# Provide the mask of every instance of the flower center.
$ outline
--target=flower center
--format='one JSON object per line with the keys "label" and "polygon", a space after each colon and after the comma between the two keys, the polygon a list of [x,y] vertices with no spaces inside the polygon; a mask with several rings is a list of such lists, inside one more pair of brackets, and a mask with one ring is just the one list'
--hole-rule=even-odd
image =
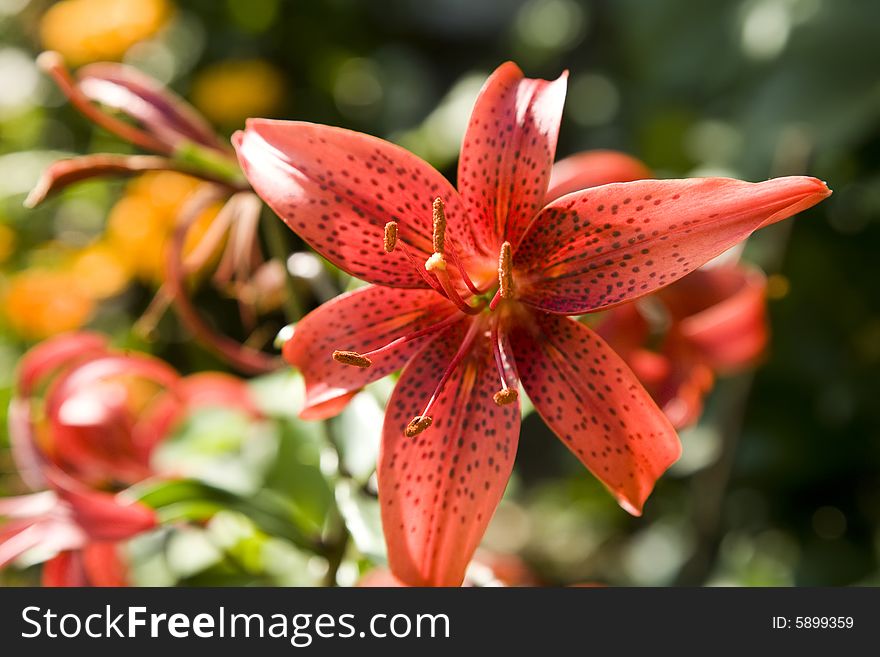
{"label": "flower center", "polygon": [[[491,299],[487,304],[492,283],[481,289],[473,283],[447,238],[447,221],[444,201],[437,197],[432,204],[432,255],[421,266],[400,238],[397,221],[388,222],[384,228],[383,247],[387,254],[399,248],[425,282],[441,295],[449,299],[465,314],[472,316],[468,330],[457,351],[445,369],[437,386],[421,413],[413,418],[404,431],[406,437],[414,437],[429,428],[433,422],[431,411],[447,383],[471,351],[475,340],[481,338],[490,340],[501,389],[493,395],[493,401],[500,406],[516,402],[518,398],[518,381],[512,359],[508,353],[503,327],[505,312],[494,312],[502,300],[513,300],[515,291],[512,262],[512,249],[509,242],[503,242],[499,253],[497,287]],[[331,357],[340,364],[362,368],[371,367],[374,359],[408,342],[443,331],[463,320],[462,316],[455,314],[445,320],[398,338],[383,346],[365,353],[343,350],[335,350]],[[463,297],[450,274],[450,263],[471,295]]]}

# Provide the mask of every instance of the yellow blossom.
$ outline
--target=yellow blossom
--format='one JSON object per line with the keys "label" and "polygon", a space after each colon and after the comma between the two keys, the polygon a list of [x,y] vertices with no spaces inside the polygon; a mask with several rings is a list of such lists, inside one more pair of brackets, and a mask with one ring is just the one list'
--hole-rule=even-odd
{"label": "yellow blossom", "polygon": [[82,327],[89,319],[94,309],[94,302],[72,282],[72,275],[62,270],[31,269],[17,273],[8,280],[2,298],[3,313],[6,321],[20,336],[32,340],[41,340],[56,334]]}
{"label": "yellow blossom", "polygon": [[194,82],[191,97],[194,104],[207,118],[217,124],[227,126],[240,126],[246,118],[257,116],[271,116],[280,110],[283,101],[284,89],[284,81],[280,72],[266,61],[255,60],[227,60],[208,67],[201,71]]}
{"label": "yellow blossom", "polygon": [[[108,218],[105,238],[108,246],[118,254],[120,260],[129,271],[143,281],[158,284],[164,279],[168,243],[174,231],[176,219],[187,200],[200,184],[196,179],[178,173],[160,172],[146,174],[132,181],[127,188],[126,193],[112,208]],[[189,232],[184,248],[184,254],[189,253],[211,224],[222,204],[218,202],[205,209]]]}
{"label": "yellow blossom", "polygon": [[63,0],[49,8],[43,16],[40,25],[41,40],[44,48],[60,52],[71,64],[76,65],[102,60],[119,60],[131,46],[156,34],[167,22],[172,10],[168,0]]}
{"label": "yellow blossom", "polygon": [[128,285],[130,278],[130,270],[128,265],[114,247],[106,241],[99,241],[82,249],[73,257],[70,267],[70,271],[76,286],[90,298],[98,300],[109,298],[118,294]]}

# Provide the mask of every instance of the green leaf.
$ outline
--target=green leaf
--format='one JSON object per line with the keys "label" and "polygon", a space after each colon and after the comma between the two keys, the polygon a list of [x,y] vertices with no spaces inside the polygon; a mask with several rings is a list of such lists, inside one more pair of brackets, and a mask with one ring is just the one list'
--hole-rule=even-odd
{"label": "green leaf", "polygon": [[387,562],[386,548],[382,529],[380,509],[378,499],[365,494],[350,481],[342,480],[336,485],[336,499],[339,510],[346,524],[348,530],[359,551],[376,563],[383,563]]}

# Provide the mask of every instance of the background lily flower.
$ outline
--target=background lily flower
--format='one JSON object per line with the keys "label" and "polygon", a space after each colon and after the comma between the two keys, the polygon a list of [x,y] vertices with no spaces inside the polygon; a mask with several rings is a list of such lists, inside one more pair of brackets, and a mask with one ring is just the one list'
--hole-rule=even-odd
{"label": "background lily flower", "polygon": [[373,284],[319,308],[301,322],[285,347],[285,357],[302,370],[308,385],[306,414],[321,416],[339,411],[353,391],[407,363],[387,407],[378,472],[383,524],[393,574],[408,584],[458,585],[507,484],[519,436],[518,379],[547,424],[632,514],[638,514],[659,475],[678,457],[680,448],[674,429],[620,357],[591,329],[566,317],[608,308],[667,286],[757,230],[812,206],[831,192],[814,178],[790,177],[755,184],[718,178],[611,184],[567,195],[544,206],[565,92],[565,75],[553,82],[528,79],[510,62],[492,74],[477,99],[459,159],[458,191],[426,163],[392,144],[351,131],[305,123],[253,120],[234,139],[242,166],[255,191],[308,243],[342,269]]}
{"label": "background lily flower", "polygon": [[[41,343],[24,357],[19,370],[17,390],[10,407],[10,433],[17,464],[23,473],[39,472],[45,460],[73,478],[94,488],[136,483],[156,473],[150,459],[157,445],[172,433],[178,421],[193,409],[206,406],[238,408],[255,417],[260,416],[243,381],[229,375],[209,372],[183,377],[161,360],[139,353],[121,353],[110,348],[103,337],[97,334],[83,332],[63,335]],[[33,476],[26,479],[30,484],[44,485],[45,478]]]}
{"label": "background lily flower", "polygon": [[[702,411],[704,397],[711,389],[716,373],[731,374],[756,363],[766,347],[769,329],[766,315],[766,277],[756,268],[733,264],[724,266],[700,269],[661,291],[652,300],[656,303],[648,309],[636,303],[618,306],[602,317],[596,329],[624,358],[676,427],[681,428],[697,422]],[[656,349],[648,348],[653,336],[660,334]]]}
{"label": "background lily flower", "polygon": [[[156,80],[131,67],[103,61],[83,67],[72,77],[59,53],[48,51],[38,56],[38,64],[50,74],[64,94],[85,117],[124,140],[159,155],[93,154],[57,161],[45,170],[25,201],[25,207],[34,207],[69,185],[97,177],[143,175],[131,185],[131,191],[114,208],[108,221],[108,237],[128,259],[130,272],[162,284],[139,327],[147,336],[172,302],[181,318],[200,342],[243,372],[259,373],[275,369],[279,361],[218,332],[199,313],[189,298],[188,279],[206,268],[223,252],[212,282],[237,299],[244,329],[255,333],[258,311],[275,310],[284,301],[277,292],[284,288],[285,278],[277,274],[280,263],[268,264],[261,253],[257,237],[261,205],[243,183],[235,158],[198,111]],[[67,329],[80,328],[91,313],[90,306],[69,322]],[[122,283],[110,287],[110,296],[124,287]],[[112,111],[121,113],[131,121],[120,120]]]}
{"label": "background lily flower", "polygon": [[47,466],[45,473],[50,479],[50,490],[23,496],[0,499],[0,516],[9,520],[0,527],[0,569],[35,548],[48,558],[43,567],[43,585],[48,586],[125,586],[127,582],[125,559],[120,549],[121,542],[154,528],[158,524],[155,512],[143,504],[124,500],[118,495],[92,490],[67,477],[52,466]]}
{"label": "background lily flower", "polygon": [[[238,173],[228,151],[206,120],[190,105],[159,82],[129,66],[107,62],[91,64],[80,69],[74,78],[69,72],[61,55],[48,50],[37,58],[38,65],[49,74],[72,104],[90,121],[122,139],[156,155],[150,156],[105,154],[83,156],[60,161],[47,168],[25,202],[26,207],[34,207],[50,195],[73,183],[95,177],[129,175],[150,171],[171,170],[189,174],[225,185],[234,190],[238,189]],[[120,119],[113,111],[123,114],[129,121]]]}
{"label": "background lily flower", "polygon": [[159,474],[167,476],[175,473],[157,472],[150,460],[155,449],[174,432],[180,421],[197,408],[219,406],[239,409],[257,419],[260,415],[243,381],[221,373],[202,373],[184,378],[163,362],[143,354],[120,353],[111,349],[102,335],[84,332],[64,335],[45,341],[27,353],[20,364],[16,392],[9,409],[9,431],[16,465],[23,480],[38,493],[0,500],[0,515],[9,519],[0,529],[0,567],[36,548],[47,559],[43,580],[46,585],[125,585],[125,567],[117,544],[156,526],[155,511],[114,491]]}

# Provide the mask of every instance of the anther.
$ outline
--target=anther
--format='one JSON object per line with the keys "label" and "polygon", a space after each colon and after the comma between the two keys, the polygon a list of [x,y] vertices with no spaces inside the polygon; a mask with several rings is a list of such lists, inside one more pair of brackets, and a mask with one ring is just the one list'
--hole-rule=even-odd
{"label": "anther", "polygon": [[404,433],[406,437],[411,438],[419,434],[431,426],[433,421],[431,417],[426,415],[421,415],[413,418],[405,429]]}
{"label": "anther", "polygon": [[372,361],[367,357],[353,351],[347,351],[337,350],[333,352],[332,356],[334,360],[342,364],[355,366],[361,368],[368,368],[372,366]]}
{"label": "anther", "polygon": [[447,221],[445,213],[445,206],[443,200],[439,197],[434,200],[432,210],[432,220],[433,228],[432,241],[434,253],[442,255],[445,253],[445,234]]}
{"label": "anther", "polygon": [[499,294],[502,299],[509,299],[513,297],[514,293],[514,286],[512,270],[512,263],[511,244],[506,241],[502,244],[499,256],[498,272],[499,288]]}
{"label": "anther", "polygon": [[513,388],[505,388],[493,394],[493,401],[499,406],[503,406],[517,401],[518,397],[518,391]]}
{"label": "anther", "polygon": [[396,246],[398,234],[398,223],[392,221],[385,224],[384,231],[384,250],[387,254],[393,252]]}

